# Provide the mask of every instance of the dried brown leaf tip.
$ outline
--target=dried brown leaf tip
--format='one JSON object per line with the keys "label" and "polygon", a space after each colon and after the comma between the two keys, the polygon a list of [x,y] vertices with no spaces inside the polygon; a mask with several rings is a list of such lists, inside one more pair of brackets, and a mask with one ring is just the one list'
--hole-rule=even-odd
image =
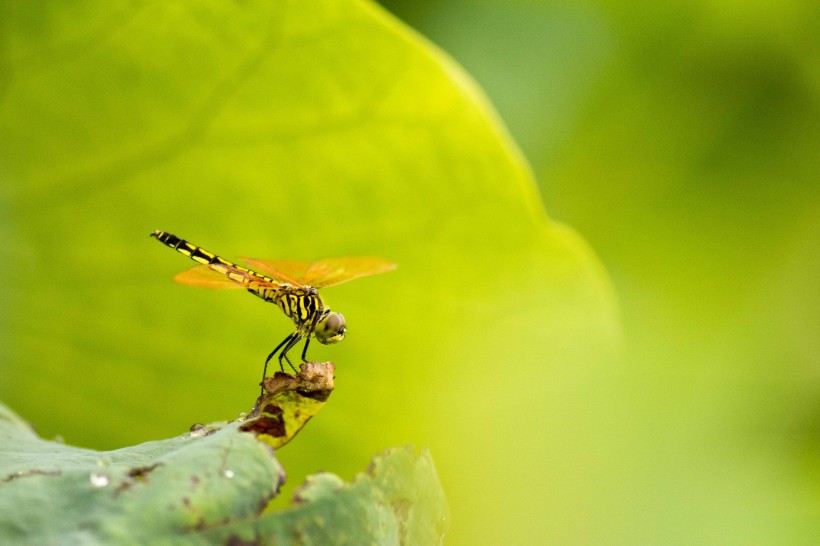
{"label": "dried brown leaf tip", "polygon": [[265,393],[258,398],[253,409],[245,419],[240,429],[257,435],[259,439],[275,448],[279,448],[291,440],[318,411],[323,407],[334,388],[335,363],[330,362],[309,362],[301,364],[298,375],[292,375],[277,371],[272,377],[266,377],[263,385]]}

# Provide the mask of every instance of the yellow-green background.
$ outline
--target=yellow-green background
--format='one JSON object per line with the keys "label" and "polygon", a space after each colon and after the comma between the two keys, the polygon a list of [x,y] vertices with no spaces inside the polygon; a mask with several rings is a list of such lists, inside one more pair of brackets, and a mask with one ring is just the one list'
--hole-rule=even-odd
{"label": "yellow-green background", "polygon": [[60,435],[70,444],[109,449],[180,433],[193,423],[232,418],[252,403],[263,358],[291,327],[276,309],[244,294],[212,292],[175,285],[169,277],[190,264],[146,236],[153,229],[168,230],[224,255],[306,259],[330,255],[378,254],[397,261],[397,271],[326,290],[327,301],[349,319],[350,336],[337,347],[312,347],[311,357],[337,362],[337,393],[297,439],[278,453],[294,486],[309,472],[328,469],[350,479],[372,454],[394,444],[430,447],[451,505],[451,544],[812,544],[820,534],[818,443],[820,415],[820,183],[820,11],[813,2],[599,2],[389,2],[387,6],[462,63],[488,94],[499,114],[449,56],[372,4],[353,2],[201,2],[187,6],[157,2],[5,3],[0,11],[0,396],[48,437]]}

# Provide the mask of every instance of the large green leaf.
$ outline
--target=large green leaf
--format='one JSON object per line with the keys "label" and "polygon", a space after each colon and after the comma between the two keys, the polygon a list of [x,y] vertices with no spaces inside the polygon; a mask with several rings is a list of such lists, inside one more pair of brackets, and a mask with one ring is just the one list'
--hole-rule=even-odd
{"label": "large green leaf", "polygon": [[285,474],[269,447],[250,434],[238,432],[239,423],[196,427],[190,434],[103,453],[39,439],[22,420],[0,404],[0,540],[4,544],[201,544],[230,543],[278,544],[290,543],[331,544],[441,544],[447,525],[447,508],[428,452],[418,456],[409,448],[392,450],[376,458],[367,472],[348,485],[332,474],[316,474],[301,488],[297,508],[284,512],[262,512],[284,483]]}
{"label": "large green leaf", "polygon": [[169,231],[223,255],[305,259],[337,255],[381,255],[398,263],[397,271],[322,291],[333,308],[346,314],[350,334],[341,345],[310,347],[312,359],[336,361],[336,391],[327,408],[278,456],[293,477],[327,467],[347,478],[383,446],[410,443],[431,447],[453,506],[455,541],[502,540],[514,529],[546,530],[552,520],[541,516],[546,505],[577,511],[574,492],[597,479],[587,439],[615,429],[598,413],[621,395],[607,393],[608,355],[618,335],[610,290],[599,264],[579,236],[545,218],[528,168],[479,90],[446,56],[367,2],[328,1],[173,4],[145,2],[4,3],[0,9],[3,36],[0,115],[0,252],[2,316],[0,324],[0,394],[47,436],[60,434],[72,443],[106,449],[175,434],[193,424],[234,418],[255,394],[263,358],[293,327],[275,308],[247,295],[176,286],[169,278],[190,263],[147,237],[154,228]]}

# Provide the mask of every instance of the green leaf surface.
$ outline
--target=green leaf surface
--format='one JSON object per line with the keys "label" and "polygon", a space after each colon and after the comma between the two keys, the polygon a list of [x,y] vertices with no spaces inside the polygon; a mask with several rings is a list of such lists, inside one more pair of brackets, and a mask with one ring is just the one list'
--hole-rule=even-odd
{"label": "green leaf surface", "polygon": [[259,536],[270,537],[270,544],[292,544],[341,545],[378,544],[391,545],[410,544],[429,545],[442,544],[449,525],[448,509],[428,451],[423,451],[418,456],[412,448],[392,449],[375,458],[367,473],[359,474],[351,484],[347,484],[335,475],[324,473],[311,476],[297,492],[298,507],[274,516],[269,515],[260,519],[251,527],[244,524],[223,526],[206,532],[205,536],[212,542],[243,541],[253,542]]}
{"label": "green leaf surface", "polygon": [[[579,235],[545,217],[530,170],[480,90],[447,56],[369,2],[320,0],[177,3],[88,1],[0,5],[0,276],[0,396],[33,422],[46,438],[60,433],[70,443],[108,449],[172,435],[196,422],[212,422],[238,415],[257,392],[263,359],[294,327],[276,308],[246,294],[201,290],[174,284],[171,277],[192,263],[147,237],[154,228],[168,231],[232,260],[242,256],[307,260],[330,256],[381,256],[398,264],[397,271],[322,290],[326,302],[347,319],[348,336],[336,346],[310,345],[309,359],[336,362],[336,391],[320,416],[278,455],[292,477],[328,469],[350,479],[372,452],[407,443],[430,446],[453,507],[455,535],[502,543],[512,529],[548,525],[542,506],[584,511],[566,500],[602,476],[589,471],[593,451],[581,439],[615,434],[609,410],[623,395],[609,391],[610,357],[620,335],[612,293],[598,261]],[[498,507],[493,518],[484,516],[488,506]]]}
{"label": "green leaf surface", "polygon": [[202,435],[191,434],[107,452],[82,449],[41,439],[5,407],[0,407],[0,476],[0,534],[3,542],[38,544],[61,543],[148,543],[158,538],[165,540],[229,521],[256,517],[284,482],[284,471],[272,455],[272,450],[249,434],[238,434],[236,424]]}
{"label": "green leaf surface", "polygon": [[[446,530],[447,508],[428,452],[417,456],[412,449],[398,449],[376,458],[369,471],[348,485],[331,474],[316,475],[303,487],[298,506],[283,513],[262,511],[284,482],[285,474],[269,447],[250,434],[238,432],[238,423],[208,427],[209,433],[194,433],[107,452],[82,449],[38,438],[24,422],[0,404],[0,540],[4,544],[87,544],[234,543],[238,540],[260,544],[360,544],[441,543]],[[333,488],[320,486],[332,482]]]}

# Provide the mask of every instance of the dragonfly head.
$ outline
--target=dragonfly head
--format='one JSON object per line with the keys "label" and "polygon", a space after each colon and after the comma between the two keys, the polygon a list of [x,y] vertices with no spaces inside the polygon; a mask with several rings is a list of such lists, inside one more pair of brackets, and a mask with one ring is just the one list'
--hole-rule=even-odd
{"label": "dragonfly head", "polygon": [[331,344],[336,343],[344,339],[346,329],[344,316],[339,313],[328,312],[318,320],[314,332],[316,339],[323,344]]}

